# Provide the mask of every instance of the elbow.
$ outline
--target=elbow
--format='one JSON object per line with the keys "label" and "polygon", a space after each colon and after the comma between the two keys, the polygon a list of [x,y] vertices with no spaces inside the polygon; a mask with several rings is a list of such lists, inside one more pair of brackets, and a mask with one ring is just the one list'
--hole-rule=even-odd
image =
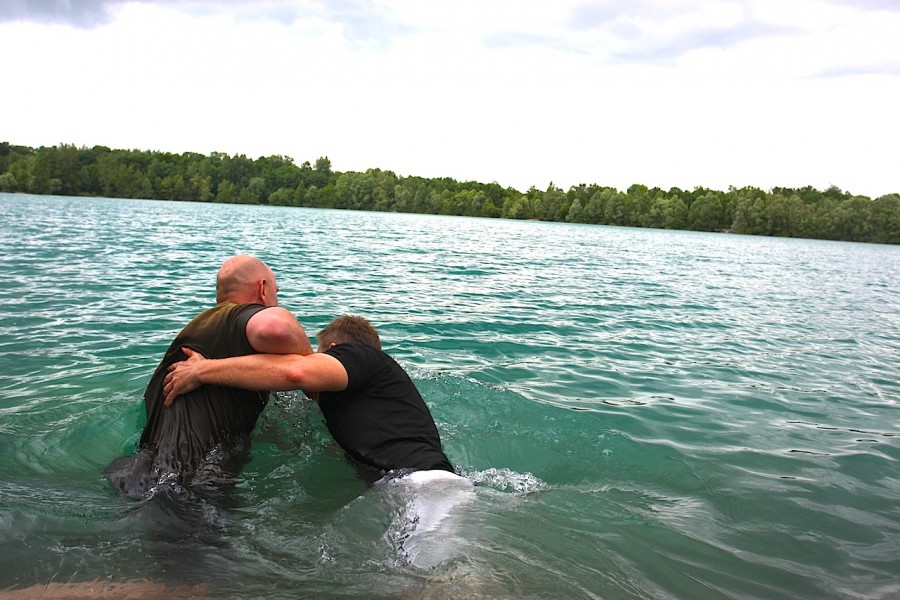
{"label": "elbow", "polygon": [[293,390],[299,390],[304,388],[309,382],[308,371],[301,365],[293,365],[283,371],[286,387]]}

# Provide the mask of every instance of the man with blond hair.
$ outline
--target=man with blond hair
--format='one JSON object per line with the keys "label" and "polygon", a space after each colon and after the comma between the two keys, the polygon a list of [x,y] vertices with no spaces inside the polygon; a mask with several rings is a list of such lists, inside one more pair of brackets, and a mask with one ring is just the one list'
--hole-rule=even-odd
{"label": "man with blond hair", "polygon": [[137,455],[115,459],[103,472],[112,487],[133,498],[144,498],[152,495],[157,486],[168,483],[199,488],[231,483],[238,473],[238,458],[244,454],[252,431],[268,400],[269,391],[222,386],[207,386],[185,394],[176,406],[166,407],[164,403],[163,382],[169,366],[188,357],[182,349],[216,358],[237,357],[256,353],[277,354],[312,354],[312,348],[304,329],[290,312],[278,306],[278,290],[274,273],[263,261],[251,256],[239,255],[226,260],[218,271],[216,286],[216,305],[195,317],[174,339],[152,377],[144,395],[147,422],[141,436]]}

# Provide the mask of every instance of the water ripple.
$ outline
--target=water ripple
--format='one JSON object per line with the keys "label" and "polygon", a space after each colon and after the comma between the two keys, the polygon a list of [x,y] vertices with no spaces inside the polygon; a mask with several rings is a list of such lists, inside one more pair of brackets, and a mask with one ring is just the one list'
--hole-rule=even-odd
{"label": "water ripple", "polygon": [[[900,531],[900,378],[900,248],[885,246],[476,219],[186,203],[0,195],[0,362],[0,588],[53,581],[219,573],[211,579],[225,597],[365,596],[394,598],[458,588],[497,597],[845,598],[896,596]],[[228,506],[131,503],[112,494],[98,474],[111,458],[132,451],[144,420],[140,395],[163,350],[185,321],[213,302],[215,270],[226,257],[236,253],[254,253],[271,264],[279,277],[280,299],[313,334],[339,312],[365,314],[380,328],[385,346],[410,372],[431,408],[453,465],[480,484],[458,533],[465,541],[463,555],[426,574],[410,568],[393,552],[385,528],[394,519],[391,503],[366,493],[328,434],[317,408],[298,393],[275,397],[258,426],[249,462]],[[175,515],[186,529],[160,530]]]}

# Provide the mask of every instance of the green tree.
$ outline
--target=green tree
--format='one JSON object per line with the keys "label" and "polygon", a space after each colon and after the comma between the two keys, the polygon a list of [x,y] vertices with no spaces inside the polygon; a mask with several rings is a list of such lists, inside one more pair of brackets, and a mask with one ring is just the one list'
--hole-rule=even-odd
{"label": "green tree", "polygon": [[645,185],[637,184],[633,184],[627,189],[621,225],[630,226],[646,226],[644,222],[644,216],[650,212],[652,197],[649,189]]}
{"label": "green tree", "polygon": [[31,172],[31,177],[28,186],[28,192],[35,194],[54,194],[59,192],[62,186],[60,180],[56,176],[56,152],[55,148],[40,147],[36,153]]}
{"label": "green tree", "polygon": [[305,162],[306,169],[302,169],[303,173],[303,179],[307,185],[314,185],[320,190],[330,183],[336,183],[336,175],[332,170],[331,160],[327,157],[321,157],[316,160],[314,168],[309,169],[309,164]]}
{"label": "green tree", "polygon": [[309,207],[326,208],[331,208],[331,206],[322,205],[319,201],[319,191],[316,185],[311,185],[304,191],[303,202],[303,206]]}
{"label": "green tree", "polygon": [[251,178],[258,176],[258,170],[254,161],[242,154],[231,157],[226,156],[222,159],[219,171],[221,180],[232,182],[239,189],[247,187]]}
{"label": "green tree", "polygon": [[18,186],[18,182],[13,174],[8,172],[0,174],[0,192],[5,192],[7,193],[16,191]]}
{"label": "green tree", "polygon": [[525,195],[520,195],[517,197],[509,197],[504,203],[501,214],[503,218],[523,220],[533,218],[533,212],[530,199]]}
{"label": "green tree", "polygon": [[4,174],[8,171],[9,165],[12,161],[11,157],[12,151],[11,144],[8,142],[0,142],[0,174]]}
{"label": "green tree", "polygon": [[551,182],[546,190],[540,197],[540,202],[535,208],[535,217],[540,220],[556,222],[565,220],[569,210],[569,206],[568,199],[565,193]]}
{"label": "green tree", "polygon": [[807,209],[797,193],[787,197],[777,194],[769,196],[767,204],[768,222],[768,235],[788,237],[795,237],[799,236],[807,220],[806,215]]}
{"label": "green tree", "polygon": [[238,199],[238,193],[237,186],[229,180],[223,180],[218,186],[216,198],[219,203],[237,203]]}
{"label": "green tree", "polygon": [[158,181],[156,192],[161,199],[172,200],[188,200],[190,195],[186,184],[183,175],[177,172],[173,173],[164,177]]}
{"label": "green tree", "polygon": [[584,207],[581,214],[581,222],[593,224],[599,224],[604,223],[603,206],[603,198],[604,190],[596,190],[590,197],[587,203]]}
{"label": "green tree", "polygon": [[872,203],[867,197],[854,196],[845,199],[839,203],[836,218],[836,239],[851,241],[869,241],[873,239],[874,228],[871,217]]}
{"label": "green tree", "polygon": [[248,181],[248,185],[240,191],[239,196],[240,203],[249,204],[268,203],[268,197],[265,196],[267,188],[265,179],[262,177],[253,177]]}
{"label": "green tree", "polygon": [[203,176],[199,174],[195,174],[189,179],[188,185],[190,198],[197,201],[206,202],[212,198],[212,191],[211,178],[209,175]]}
{"label": "green tree", "polygon": [[289,206],[293,204],[295,190],[283,187],[269,195],[268,201],[270,205]]}
{"label": "green tree", "polygon": [[712,193],[707,193],[698,198],[691,204],[688,215],[688,222],[690,229],[698,231],[715,231],[725,229],[724,218],[724,213],[721,201],[718,196]]}
{"label": "green tree", "polygon": [[625,226],[629,219],[629,208],[626,195],[619,192],[605,194],[603,205],[603,223],[611,225]]}
{"label": "green tree", "polygon": [[736,233],[756,235],[764,234],[767,228],[766,219],[766,194],[760,190],[751,188],[744,188],[736,192],[734,217],[731,228]]}
{"label": "green tree", "polygon": [[566,217],[566,221],[572,223],[577,223],[582,222],[581,219],[583,210],[580,199],[576,197],[575,199],[571,201],[568,213]]}
{"label": "green tree", "polygon": [[111,152],[100,157],[97,162],[97,180],[101,195],[113,198],[158,198],[159,196],[154,195],[149,180],[146,175],[133,165],[127,164],[127,155]]}
{"label": "green tree", "polygon": [[648,213],[643,221],[645,226],[664,229],[681,229],[685,228],[688,218],[688,209],[683,200],[679,197],[671,197],[663,195],[656,197],[652,200]]}
{"label": "green tree", "polygon": [[17,187],[16,191],[25,192],[29,191],[31,177],[32,167],[34,163],[34,155],[28,155],[20,157],[9,165],[7,172],[14,177],[17,183]]}
{"label": "green tree", "polygon": [[875,227],[871,241],[878,243],[891,244],[900,244],[900,194],[883,195],[873,202],[871,209],[871,220]]}
{"label": "green tree", "polygon": [[374,180],[369,173],[345,172],[338,177],[335,186],[335,208],[355,210],[371,210],[374,203],[373,196]]}

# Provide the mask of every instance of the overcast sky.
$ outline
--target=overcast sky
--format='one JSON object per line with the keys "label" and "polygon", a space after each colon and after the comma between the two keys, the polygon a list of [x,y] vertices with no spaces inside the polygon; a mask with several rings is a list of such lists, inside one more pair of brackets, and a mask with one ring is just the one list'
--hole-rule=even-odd
{"label": "overcast sky", "polygon": [[33,147],[66,144],[161,151],[291,156],[297,164],[328,155],[336,171],[391,170],[398,174],[493,182],[520,190],[593,183],[625,189],[634,182],[663,188],[811,186],[822,189],[832,186],[872,197],[900,191],[900,0],[667,0],[575,1],[557,0],[223,1],[1,0],[0,5],[0,51],[3,57],[0,140]]}

